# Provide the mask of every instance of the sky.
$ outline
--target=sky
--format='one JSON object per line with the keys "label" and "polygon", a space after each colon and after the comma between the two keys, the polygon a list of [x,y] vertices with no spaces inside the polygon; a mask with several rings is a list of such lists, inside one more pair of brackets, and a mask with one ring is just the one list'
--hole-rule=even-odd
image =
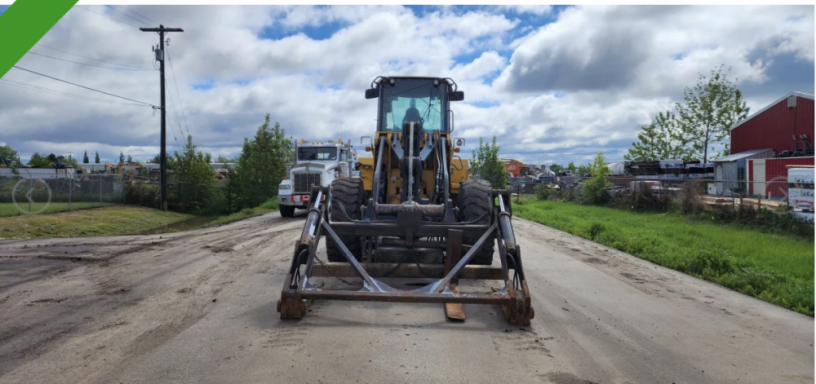
{"label": "sky", "polygon": [[120,152],[144,162],[160,152],[160,117],[148,104],[159,105],[159,71],[152,48],[158,43],[158,34],[141,32],[137,27],[155,27],[159,23],[185,31],[167,35],[167,143],[170,154],[184,144],[187,133],[199,148],[216,156],[237,157],[245,138],[252,137],[267,113],[295,139],[326,140],[348,139],[355,144],[375,131],[377,102],[363,98],[376,75],[405,75],[451,77],[465,93],[465,101],[454,103],[455,136],[467,139],[461,155],[467,159],[480,140],[497,137],[502,156],[533,164],[588,164],[600,150],[608,161],[621,161],[643,124],[683,99],[683,89],[721,64],[728,68],[753,112],[792,91],[814,93],[814,6],[807,6],[242,6],[77,5],[38,43],[16,66],[129,99],[115,98],[14,68],[0,80],[0,144],[12,145],[26,162],[33,152],[91,157],[98,151],[103,161],[117,162]]}

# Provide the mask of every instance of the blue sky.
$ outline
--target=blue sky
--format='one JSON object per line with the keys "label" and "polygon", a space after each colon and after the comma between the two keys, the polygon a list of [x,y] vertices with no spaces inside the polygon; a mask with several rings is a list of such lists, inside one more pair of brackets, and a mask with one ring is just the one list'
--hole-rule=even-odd
{"label": "blue sky", "polygon": [[[124,23],[136,23],[120,13],[132,11],[171,26],[182,26],[186,32],[169,35],[173,72],[168,74],[167,94],[176,108],[167,108],[171,151],[188,131],[200,149],[230,157],[238,155],[244,138],[252,136],[267,112],[292,135],[310,140],[335,140],[340,131],[352,138],[372,134],[377,105],[361,95],[377,75],[414,75],[452,77],[465,92],[465,101],[455,105],[457,135],[468,139],[465,157],[479,139],[497,136],[504,156],[528,162],[589,163],[596,152],[603,151],[609,161],[620,160],[644,123],[682,99],[683,87],[694,85],[697,76],[723,63],[730,68],[753,111],[791,91],[814,92],[813,6],[718,7],[696,6],[324,6],[117,6],[84,6],[105,16],[75,7],[39,43],[64,50],[60,53],[37,45],[31,52],[118,68],[107,70],[28,54],[17,65],[139,101],[158,104],[158,76],[154,71],[124,71],[118,64],[147,69],[155,66],[150,49],[157,39]],[[91,100],[87,97],[118,100],[13,69],[3,78],[30,88],[0,83],[0,125],[6,127],[0,140],[17,148],[25,158],[34,152],[75,153],[100,151],[103,159],[114,160],[121,150],[137,159],[152,158],[158,151],[158,118],[149,107],[136,107]],[[45,93],[42,88],[80,95],[75,98]]]}

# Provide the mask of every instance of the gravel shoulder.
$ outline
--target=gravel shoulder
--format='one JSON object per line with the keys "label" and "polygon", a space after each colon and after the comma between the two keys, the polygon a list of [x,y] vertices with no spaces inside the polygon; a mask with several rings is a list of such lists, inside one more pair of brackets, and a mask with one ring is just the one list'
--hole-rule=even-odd
{"label": "gravel shoulder", "polygon": [[[0,241],[0,383],[134,383],[171,382],[194,383],[247,382],[496,382],[587,383],[813,383],[814,325],[810,318],[550,228],[521,219],[514,219],[516,234],[522,248],[536,316],[531,327],[510,327],[498,307],[466,304],[467,322],[447,322],[441,305],[315,301],[303,321],[281,321],[275,309],[294,241],[301,230],[303,216],[283,220],[276,212],[218,227],[163,235]],[[486,289],[486,283],[474,283],[469,286]],[[326,278],[327,286],[341,284]]]}

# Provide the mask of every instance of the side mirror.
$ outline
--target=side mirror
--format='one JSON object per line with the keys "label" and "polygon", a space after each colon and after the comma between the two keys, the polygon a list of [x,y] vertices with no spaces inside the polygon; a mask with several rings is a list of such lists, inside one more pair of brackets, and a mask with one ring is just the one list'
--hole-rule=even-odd
{"label": "side mirror", "polygon": [[465,139],[461,138],[457,138],[456,141],[456,145],[457,147],[461,147],[465,145]]}
{"label": "side mirror", "polygon": [[462,91],[455,91],[453,92],[449,92],[448,97],[450,102],[451,101],[463,101],[464,99],[464,92]]}
{"label": "side mirror", "polygon": [[379,94],[378,93],[378,89],[374,88],[370,89],[367,89],[365,92],[365,98],[368,99],[378,98]]}

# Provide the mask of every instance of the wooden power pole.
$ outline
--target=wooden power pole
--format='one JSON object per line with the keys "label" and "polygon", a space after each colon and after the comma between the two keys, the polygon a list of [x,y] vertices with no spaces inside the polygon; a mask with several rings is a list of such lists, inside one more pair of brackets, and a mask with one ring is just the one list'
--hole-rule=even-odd
{"label": "wooden power pole", "polygon": [[166,165],[166,116],[165,93],[165,75],[164,52],[165,41],[164,37],[165,33],[172,32],[185,32],[180,28],[165,28],[162,24],[157,28],[139,28],[144,32],[158,32],[160,39],[159,46],[154,48],[156,60],[160,62],[160,72],[161,124],[161,142],[160,161],[161,205],[163,211],[167,211],[167,188]]}

